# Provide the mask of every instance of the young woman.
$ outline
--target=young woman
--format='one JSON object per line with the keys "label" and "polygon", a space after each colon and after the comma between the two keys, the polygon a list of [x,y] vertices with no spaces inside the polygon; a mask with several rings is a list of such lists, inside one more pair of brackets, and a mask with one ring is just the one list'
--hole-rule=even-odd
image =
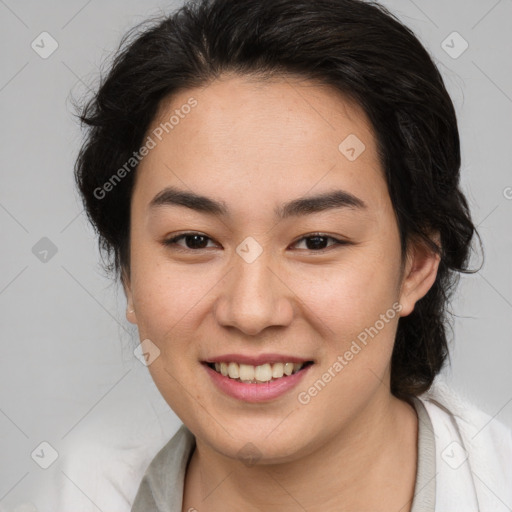
{"label": "young woman", "polygon": [[475,229],[459,185],[460,153],[456,114],[439,72],[418,39],[382,6],[355,0],[205,0],[189,4],[133,39],[120,54],[81,118],[91,129],[77,161],[76,178],[88,212],[127,294],[127,319],[138,327],[142,353],[157,388],[184,425],[148,466],[133,503],[132,511],[413,511],[503,511],[512,509],[512,436],[502,424],[458,400],[450,391],[433,383],[447,356],[446,306],[459,272],[466,272]]}

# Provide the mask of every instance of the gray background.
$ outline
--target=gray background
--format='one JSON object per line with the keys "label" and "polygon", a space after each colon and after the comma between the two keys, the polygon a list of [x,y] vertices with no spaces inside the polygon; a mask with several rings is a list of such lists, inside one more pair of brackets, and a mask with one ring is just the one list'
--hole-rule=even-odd
{"label": "gray background", "polygon": [[[0,0],[2,63],[0,77],[1,139],[0,223],[2,231],[2,249],[0,253],[0,318],[3,338],[0,365],[0,510],[35,511],[30,505],[36,485],[50,487],[56,466],[43,471],[29,455],[43,441],[49,442],[61,455],[75,443],[95,439],[99,432],[115,432],[119,422],[143,423],[140,405],[149,403],[161,418],[163,434],[171,436],[179,423],[160,396],[144,367],[132,354],[137,334],[124,318],[125,302],[121,289],[102,274],[94,234],[87,222],[73,185],[72,169],[82,135],[71,113],[70,94],[79,98],[96,84],[99,67],[107,68],[110,56],[126,30],[146,17],[169,11],[182,2],[137,0],[119,1],[28,1]],[[478,275],[463,277],[453,306],[455,343],[452,347],[452,364],[444,373],[453,386],[489,414],[512,427],[512,313],[512,239],[509,221],[512,217],[512,65],[511,0],[390,0],[383,2],[409,26],[430,51],[441,70],[459,115],[463,160],[463,185],[486,250],[486,264]],[[60,46],[45,60],[30,45],[44,30],[50,33]],[[470,45],[459,58],[451,58],[441,44],[456,30]],[[34,255],[45,248],[43,237],[50,239],[58,252]],[[452,38],[447,43],[459,51],[461,41]],[[68,483],[80,489],[80,481]]]}

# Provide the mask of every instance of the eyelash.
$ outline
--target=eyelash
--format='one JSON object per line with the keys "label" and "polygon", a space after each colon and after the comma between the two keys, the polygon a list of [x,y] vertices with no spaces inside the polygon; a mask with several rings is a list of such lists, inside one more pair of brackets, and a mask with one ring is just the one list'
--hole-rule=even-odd
{"label": "eyelash", "polygon": [[[179,251],[188,252],[200,252],[209,248],[193,249],[181,246],[177,246],[176,242],[189,236],[197,235],[212,241],[210,237],[198,232],[186,232],[165,240],[162,242],[164,246],[174,248]],[[308,252],[321,253],[329,250],[337,246],[349,245],[349,242],[335,238],[324,233],[312,233],[297,240],[292,246],[304,240],[312,238],[323,238],[335,241],[335,243],[323,249],[314,250],[312,249],[306,249]]]}

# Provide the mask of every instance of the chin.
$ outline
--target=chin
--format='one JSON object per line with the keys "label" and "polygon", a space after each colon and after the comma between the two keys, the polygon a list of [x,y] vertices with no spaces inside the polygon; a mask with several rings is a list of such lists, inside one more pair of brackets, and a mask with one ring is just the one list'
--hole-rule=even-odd
{"label": "chin", "polygon": [[[220,454],[228,458],[239,460],[247,466],[281,464],[291,462],[300,458],[315,450],[316,446],[314,432],[304,429],[304,425],[297,423],[291,426],[285,414],[277,418],[262,418],[259,422],[256,418],[240,417],[231,421],[225,415],[226,423],[225,428],[212,420],[206,423],[202,421],[188,427],[201,441]],[[298,418],[294,418],[295,423]],[[294,416],[293,412],[290,417]]]}

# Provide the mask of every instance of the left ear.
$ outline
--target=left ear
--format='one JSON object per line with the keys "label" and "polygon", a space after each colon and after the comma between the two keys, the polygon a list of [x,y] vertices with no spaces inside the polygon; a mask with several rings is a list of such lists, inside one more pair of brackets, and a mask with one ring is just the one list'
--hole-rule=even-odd
{"label": "left ear", "polygon": [[[400,296],[400,302],[402,309],[399,316],[408,316],[414,309],[415,303],[427,294],[434,283],[436,278],[440,261],[440,255],[436,253],[423,240],[411,240],[407,251],[406,262],[403,275]],[[438,233],[433,233],[430,237],[435,244],[440,246],[440,238]]]}
{"label": "left ear", "polygon": [[137,320],[133,302],[133,298],[131,284],[131,280],[128,271],[123,267],[121,274],[121,283],[123,287],[127,301],[126,317],[129,322],[136,325],[137,324]]}

